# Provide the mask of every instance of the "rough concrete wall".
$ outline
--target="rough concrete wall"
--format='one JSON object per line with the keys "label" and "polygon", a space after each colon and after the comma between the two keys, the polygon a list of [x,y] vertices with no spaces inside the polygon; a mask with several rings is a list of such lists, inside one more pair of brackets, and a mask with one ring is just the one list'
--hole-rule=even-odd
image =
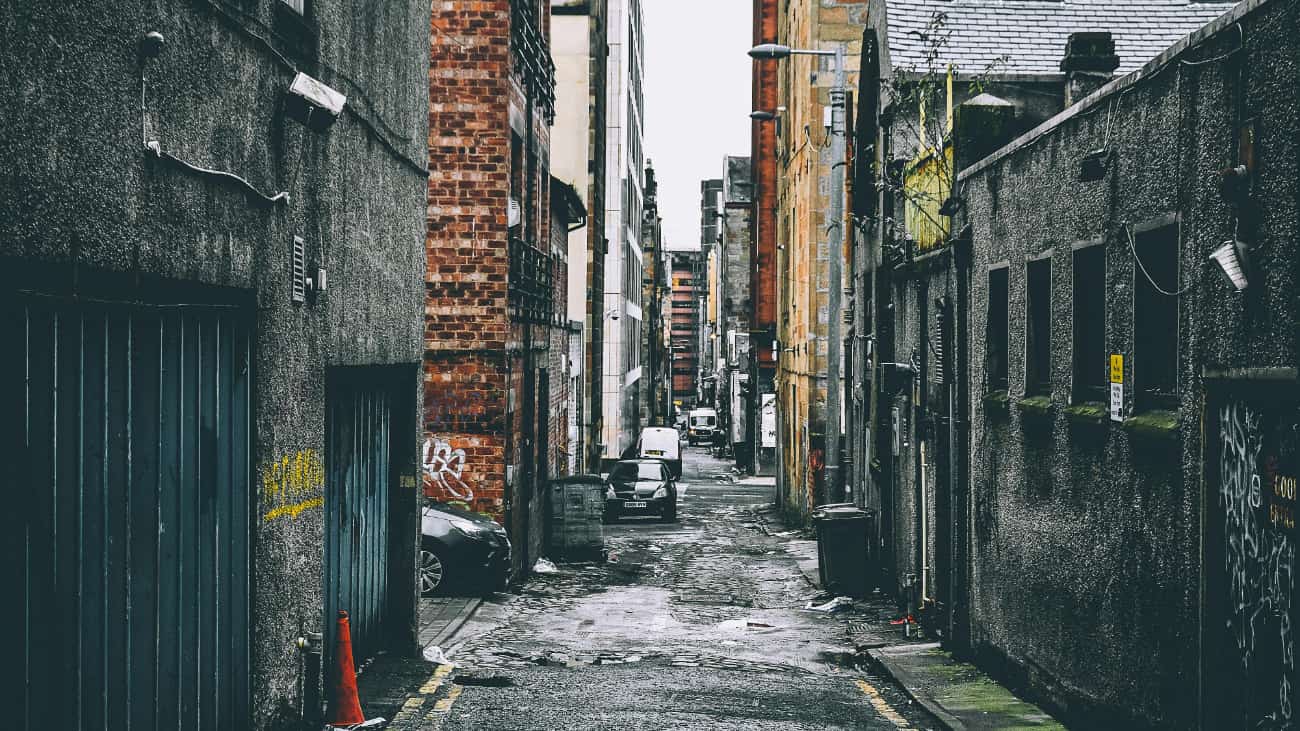
{"label": "rough concrete wall", "polygon": [[[1211,497],[1201,495],[1203,367],[1297,366],[1297,196],[1296,43],[1286,30],[1300,23],[1295,3],[1273,2],[1243,19],[1241,36],[1231,27],[1181,57],[1207,60],[1231,51],[1244,39],[1239,67],[1221,60],[1194,66],[1174,61],[1062,120],[1051,130],[968,172],[963,183],[975,249],[971,298],[973,558],[972,637],[978,648],[1088,723],[1196,726],[1197,657],[1202,508]],[[1178,428],[1144,437],[1133,425],[1068,419],[1071,371],[1071,243],[1100,237],[1105,245],[1106,345],[1110,352],[1133,353],[1133,290],[1137,277],[1125,227],[1172,213],[1180,215],[1179,284],[1191,288],[1178,300]],[[1234,295],[1206,256],[1233,233],[1233,215],[1217,187],[1218,171],[1234,161],[1237,116],[1257,118],[1256,216],[1243,221],[1241,231],[1265,266],[1244,295]],[[1051,407],[1041,415],[1016,403],[1025,393],[1025,259],[1051,250],[1052,282]],[[984,402],[984,358],[989,265],[1010,261],[1009,409]],[[1104,181],[1078,182],[1080,155],[1104,145],[1115,151]],[[1129,357],[1124,367],[1127,387],[1139,365]],[[1240,113],[1231,101],[1242,91]]]}
{"label": "rough concrete wall", "polygon": [[[325,368],[336,365],[419,362],[419,248],[427,106],[423,79],[429,5],[417,2],[389,3],[377,8],[322,5],[310,17],[319,28],[319,59],[290,42],[270,3],[248,11],[220,2],[198,2],[181,6],[129,3],[108,10],[96,4],[19,4],[0,14],[5,99],[0,146],[9,171],[0,187],[5,204],[0,226],[6,256],[54,265],[69,280],[92,286],[100,269],[238,289],[256,294],[255,485],[273,462],[306,453],[320,460],[324,447]],[[299,714],[299,655],[292,642],[303,631],[321,627],[322,511],[318,508],[256,523],[253,646],[254,728],[267,728]],[[165,151],[194,163],[239,174],[263,191],[290,193],[285,205],[262,205],[233,184],[190,173],[144,152],[137,42],[150,29],[166,36],[166,49],[146,66],[149,134]],[[348,96],[348,109],[328,132],[314,133],[282,114],[282,97],[297,69],[310,73]],[[307,258],[329,268],[330,290],[308,305],[290,304],[289,251],[296,234],[307,239]]]}

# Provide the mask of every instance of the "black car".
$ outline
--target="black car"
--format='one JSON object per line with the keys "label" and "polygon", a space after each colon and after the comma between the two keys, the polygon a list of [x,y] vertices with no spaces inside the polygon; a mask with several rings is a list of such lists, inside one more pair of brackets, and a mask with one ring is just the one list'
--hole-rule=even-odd
{"label": "black car", "polygon": [[489,517],[440,502],[428,501],[422,511],[422,539],[419,560],[421,594],[426,596],[454,589],[481,593],[502,590],[509,576],[511,547],[505,529]]}
{"label": "black car", "polygon": [[674,522],[677,517],[677,488],[671,471],[664,462],[654,459],[630,459],[616,462],[606,481],[605,518],[608,523],[625,515],[657,515],[665,522]]}

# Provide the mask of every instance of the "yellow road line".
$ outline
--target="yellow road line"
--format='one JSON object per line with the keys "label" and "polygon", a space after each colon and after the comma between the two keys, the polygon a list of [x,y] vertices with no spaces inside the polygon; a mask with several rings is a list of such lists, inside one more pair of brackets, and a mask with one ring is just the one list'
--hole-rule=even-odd
{"label": "yellow road line", "polygon": [[425,695],[435,694],[442,684],[442,678],[440,678],[435,675],[428,680],[423,686],[421,686],[418,692]]}
{"label": "yellow road line", "polygon": [[453,685],[448,692],[447,696],[437,701],[433,709],[438,712],[448,712],[460,695],[463,689],[461,685]]}
{"label": "yellow road line", "polygon": [[912,729],[908,721],[895,711],[873,686],[863,679],[858,679],[854,682],[868,698],[873,706],[880,715],[900,729]]}

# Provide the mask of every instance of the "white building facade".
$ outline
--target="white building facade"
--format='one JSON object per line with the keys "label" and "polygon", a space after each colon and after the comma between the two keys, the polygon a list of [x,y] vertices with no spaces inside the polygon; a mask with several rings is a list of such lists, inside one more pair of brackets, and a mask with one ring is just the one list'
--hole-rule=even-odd
{"label": "white building facade", "polygon": [[643,386],[640,341],[643,324],[641,231],[645,180],[643,90],[644,49],[641,0],[608,0],[608,20],[606,192],[605,228],[609,247],[605,257],[604,344],[602,385],[603,405],[602,455],[605,461],[616,460],[635,439],[640,429],[638,391]]}

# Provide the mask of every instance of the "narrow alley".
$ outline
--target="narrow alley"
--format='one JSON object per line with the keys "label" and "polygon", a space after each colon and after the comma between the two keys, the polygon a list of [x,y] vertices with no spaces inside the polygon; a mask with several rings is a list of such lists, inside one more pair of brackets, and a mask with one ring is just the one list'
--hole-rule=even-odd
{"label": "narrow alley", "polygon": [[572,728],[726,728],[731,729],[934,728],[937,724],[895,685],[855,657],[851,629],[866,620],[865,610],[831,614],[804,608],[827,597],[814,586],[816,566],[806,578],[788,548],[790,536],[775,521],[771,479],[734,479],[730,463],[711,457],[703,447],[685,451],[678,523],[666,524],[651,518],[628,519],[606,527],[607,562],[561,565],[557,573],[534,575],[518,594],[498,594],[484,603],[443,650],[455,668],[436,670],[417,692],[410,676],[361,673],[362,696],[385,697],[384,682],[413,692],[387,694],[389,708],[367,706],[368,715],[388,715],[397,729]]}

